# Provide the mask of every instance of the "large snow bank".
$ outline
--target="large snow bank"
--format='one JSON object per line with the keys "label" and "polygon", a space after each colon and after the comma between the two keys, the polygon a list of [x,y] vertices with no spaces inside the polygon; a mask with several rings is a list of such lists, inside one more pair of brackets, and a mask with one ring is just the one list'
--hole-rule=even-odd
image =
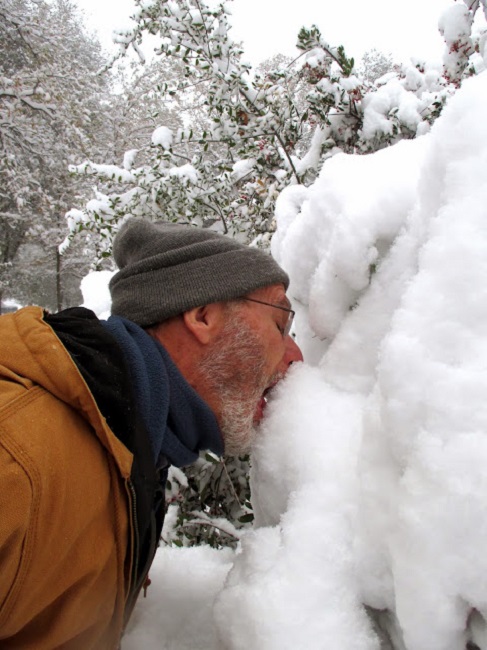
{"label": "large snow bank", "polygon": [[296,333],[308,363],[294,369],[273,397],[254,457],[252,481],[257,527],[243,538],[239,552],[220,555],[205,549],[159,549],[148,597],[140,600],[125,648],[286,650],[406,648],[410,650],[461,650],[469,639],[487,650],[487,638],[482,620],[487,614],[487,221],[487,75],[483,74],[464,83],[428,135],[367,156],[338,156],[328,161],[314,187],[286,189],[279,201],[273,251],[291,276],[290,295],[299,311]]}

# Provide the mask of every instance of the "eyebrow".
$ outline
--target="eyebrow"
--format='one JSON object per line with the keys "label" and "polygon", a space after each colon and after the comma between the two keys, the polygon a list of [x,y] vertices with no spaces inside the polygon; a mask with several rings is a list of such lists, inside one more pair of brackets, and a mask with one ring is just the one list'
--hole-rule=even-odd
{"label": "eyebrow", "polygon": [[292,306],[290,300],[289,300],[286,295],[285,297],[276,303],[282,306],[288,308],[286,309],[291,309]]}

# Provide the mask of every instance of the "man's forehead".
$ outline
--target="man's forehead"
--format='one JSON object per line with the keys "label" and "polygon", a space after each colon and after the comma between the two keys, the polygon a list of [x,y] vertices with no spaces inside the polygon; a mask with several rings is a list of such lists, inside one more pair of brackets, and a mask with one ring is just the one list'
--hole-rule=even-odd
{"label": "man's forehead", "polygon": [[280,305],[288,309],[291,305],[290,301],[286,294],[285,288],[283,284],[274,284],[276,285],[271,285],[255,292],[256,298],[258,293],[262,299],[265,299],[275,304]]}

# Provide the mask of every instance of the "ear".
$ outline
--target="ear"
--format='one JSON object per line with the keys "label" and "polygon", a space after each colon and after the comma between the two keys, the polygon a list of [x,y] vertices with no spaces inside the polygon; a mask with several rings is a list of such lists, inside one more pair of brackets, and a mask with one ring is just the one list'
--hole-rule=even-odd
{"label": "ear", "polygon": [[211,304],[198,307],[188,311],[183,314],[183,320],[186,327],[197,340],[200,344],[205,345],[213,341],[220,331],[223,326],[225,320],[223,303],[211,303]]}

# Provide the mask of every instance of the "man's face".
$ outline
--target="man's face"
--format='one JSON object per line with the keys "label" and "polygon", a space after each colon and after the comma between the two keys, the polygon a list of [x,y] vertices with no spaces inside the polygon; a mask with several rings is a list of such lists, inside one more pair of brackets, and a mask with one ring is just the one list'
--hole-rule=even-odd
{"label": "man's face", "polygon": [[283,335],[290,314],[285,310],[291,306],[282,285],[273,285],[248,294],[247,298],[252,299],[229,303],[226,307],[225,322],[219,336],[209,347],[201,362],[200,370],[206,384],[206,391],[212,395],[212,405],[224,435],[226,454],[239,454],[248,452],[255,435],[255,426],[262,420],[265,403],[265,393],[283,377],[292,362],[302,360],[301,352],[291,337]]}

